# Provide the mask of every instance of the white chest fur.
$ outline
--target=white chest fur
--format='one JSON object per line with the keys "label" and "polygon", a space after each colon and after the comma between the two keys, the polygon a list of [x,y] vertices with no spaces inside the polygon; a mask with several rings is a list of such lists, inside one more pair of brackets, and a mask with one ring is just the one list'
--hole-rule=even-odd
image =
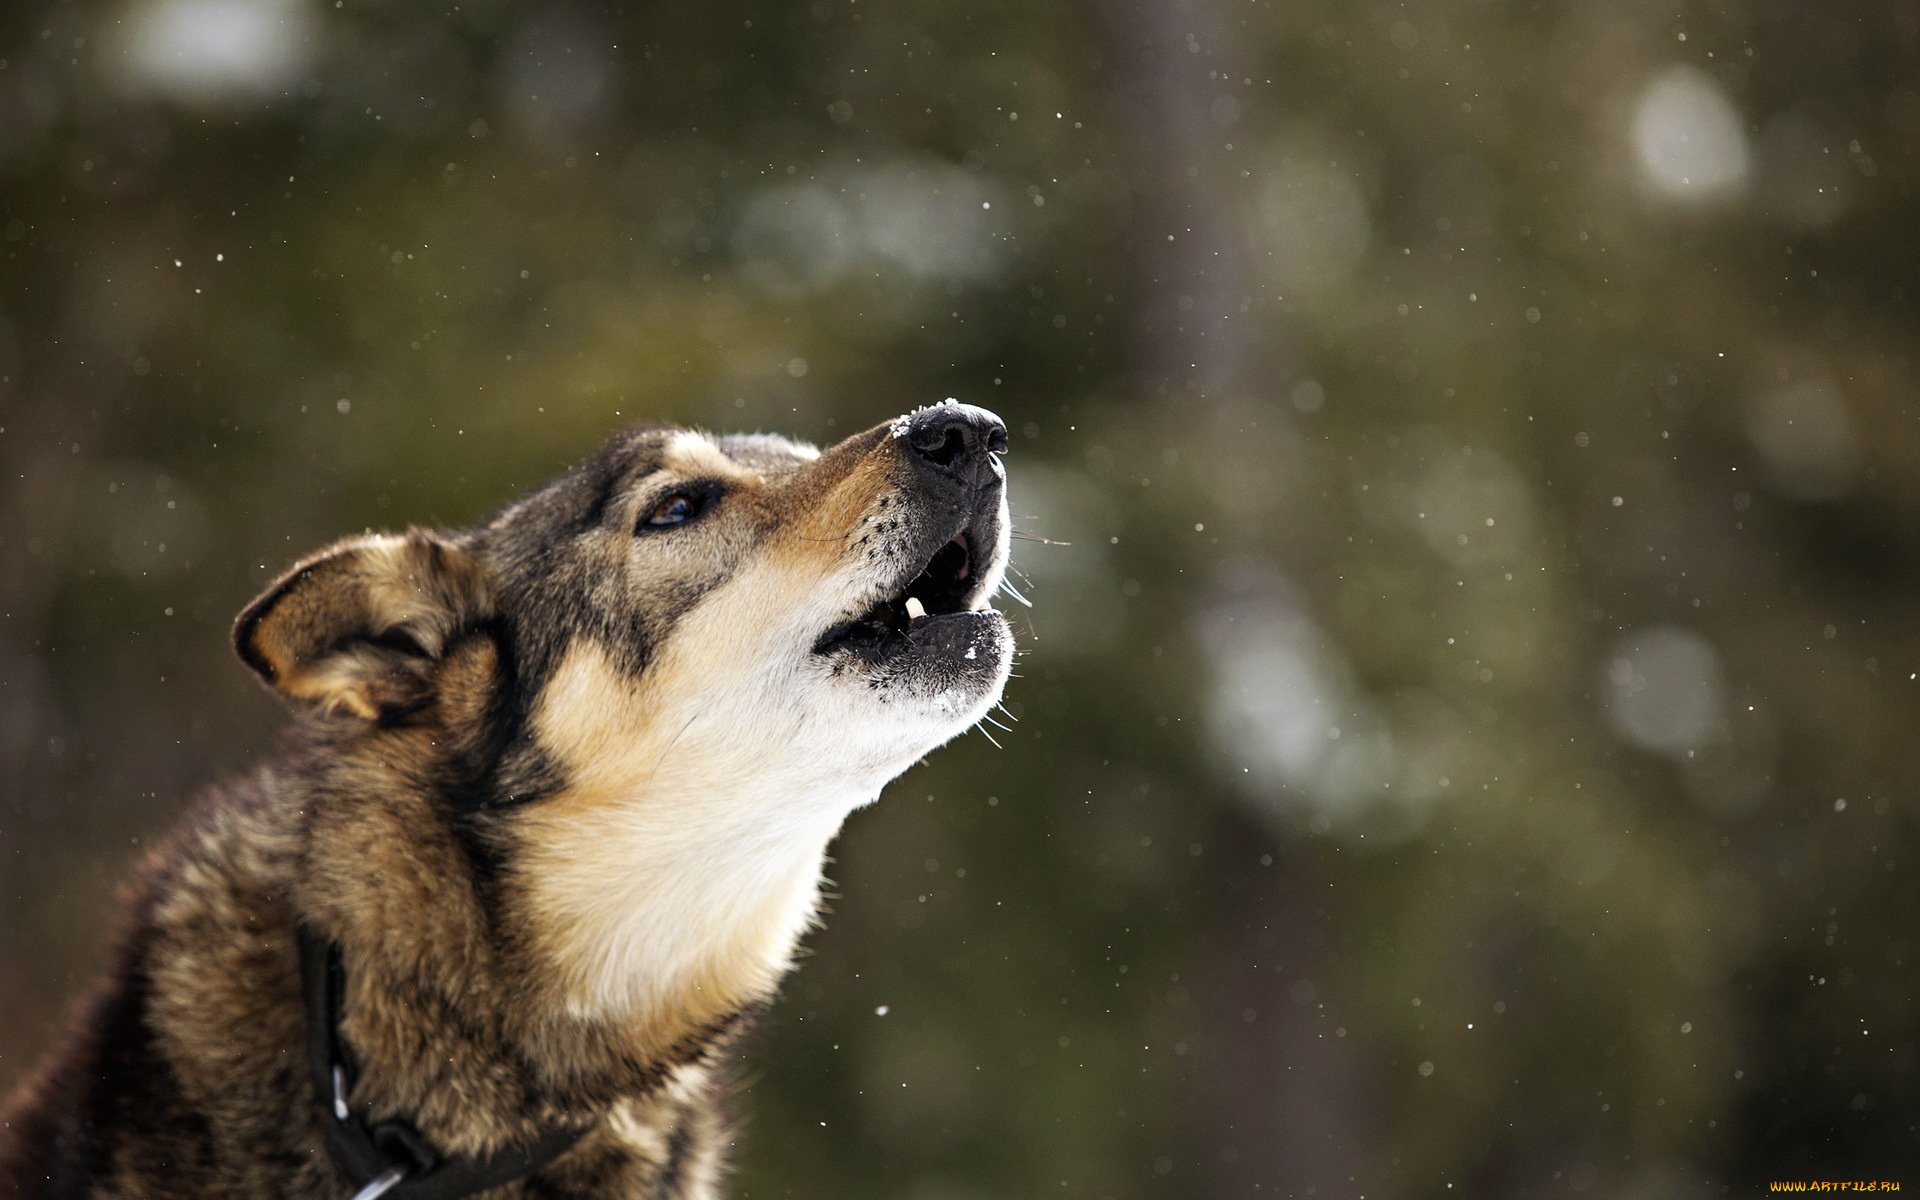
{"label": "white chest fur", "polygon": [[[716,1013],[765,997],[778,984],[816,910],[825,849],[850,811],[872,800],[907,759],[850,761],[845,740],[822,715],[776,695],[745,696],[715,680],[687,695],[670,686],[650,686],[639,694],[590,642],[572,651],[544,698],[536,723],[541,743],[563,763],[572,781],[566,792],[527,814],[527,869],[541,935],[564,979],[568,1005],[582,1017],[667,1019],[675,1006]],[[655,668],[670,680],[670,663]]]}

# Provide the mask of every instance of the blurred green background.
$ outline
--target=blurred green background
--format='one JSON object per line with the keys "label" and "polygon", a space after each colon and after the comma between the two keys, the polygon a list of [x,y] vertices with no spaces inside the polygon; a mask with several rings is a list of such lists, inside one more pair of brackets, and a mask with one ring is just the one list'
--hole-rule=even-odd
{"label": "blurred green background", "polygon": [[14,0],[0,17],[0,1081],[19,1078],[100,962],[113,885],[204,785],[270,752],[281,714],[226,648],[229,618],[293,558],[347,531],[476,521],[637,419],[784,432],[824,443],[945,395],[995,408],[1011,425],[1014,510],[1034,540],[1018,544],[1022,661],[1006,723],[938,752],[852,821],[836,849],[834,910],[743,1067],[739,1197],[1714,1197],[1793,1177],[1893,1179],[1920,1155],[1914,995],[1920,642],[1920,421],[1915,404],[1920,7],[1911,0],[1541,2],[730,0],[655,4],[518,0]]}

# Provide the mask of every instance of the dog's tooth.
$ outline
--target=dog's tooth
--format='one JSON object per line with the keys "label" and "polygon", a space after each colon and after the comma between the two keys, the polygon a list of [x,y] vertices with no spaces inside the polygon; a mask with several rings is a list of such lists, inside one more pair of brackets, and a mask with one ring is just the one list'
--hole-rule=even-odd
{"label": "dog's tooth", "polygon": [[910,596],[905,600],[905,609],[910,619],[917,619],[927,615],[925,607],[918,598]]}

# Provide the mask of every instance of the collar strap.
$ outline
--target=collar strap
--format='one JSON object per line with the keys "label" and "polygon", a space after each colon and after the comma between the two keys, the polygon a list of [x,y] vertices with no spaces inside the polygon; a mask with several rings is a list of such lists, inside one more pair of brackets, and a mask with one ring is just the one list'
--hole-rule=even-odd
{"label": "collar strap", "polygon": [[484,1157],[441,1155],[405,1122],[390,1120],[368,1127],[348,1104],[355,1068],[339,1034],[339,1014],[345,998],[345,972],[340,948],[303,924],[297,927],[311,1082],[330,1157],[357,1190],[353,1200],[454,1200],[528,1176],[572,1147],[590,1127],[557,1127],[531,1143],[504,1147]]}

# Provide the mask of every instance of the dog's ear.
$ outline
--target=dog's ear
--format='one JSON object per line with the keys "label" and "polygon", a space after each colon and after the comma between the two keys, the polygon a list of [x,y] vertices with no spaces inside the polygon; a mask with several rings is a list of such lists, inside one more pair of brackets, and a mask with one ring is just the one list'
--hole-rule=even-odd
{"label": "dog's ear", "polygon": [[430,695],[437,662],[457,635],[494,615],[492,588],[485,567],[431,532],[414,529],[404,536],[376,535],[345,540],[296,565],[240,614],[233,633],[236,650],[267,684],[286,695],[328,710],[376,721],[413,708]]}

